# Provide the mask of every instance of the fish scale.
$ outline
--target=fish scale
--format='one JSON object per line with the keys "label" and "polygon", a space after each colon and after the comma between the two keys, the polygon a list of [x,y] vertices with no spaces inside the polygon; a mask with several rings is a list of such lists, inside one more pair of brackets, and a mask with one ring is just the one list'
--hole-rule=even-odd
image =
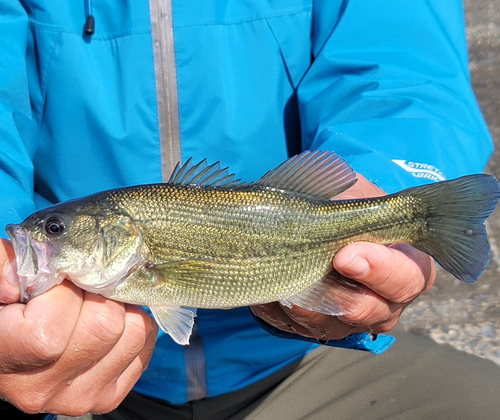
{"label": "fish scale", "polygon": [[[184,284],[177,279],[170,283],[167,277],[164,282],[156,285],[157,301],[202,308],[225,308],[280,300],[301,292],[320,280],[331,268],[331,259],[341,247],[358,240],[385,242],[408,240],[412,233],[408,226],[418,230],[415,208],[419,205],[412,197],[403,196],[362,200],[330,201],[294,195],[284,191],[259,188],[249,191],[222,191],[212,188],[192,188],[181,186],[152,186],[160,189],[154,205],[148,205],[148,201],[139,197],[151,194],[139,188],[131,195],[129,190],[122,197],[113,197],[117,204],[124,209],[141,225],[141,217],[145,217],[148,223],[142,228],[147,246],[152,250],[151,260],[163,262],[189,260],[199,261],[203,268],[190,272],[188,284]],[[126,300],[130,297],[122,290],[109,296],[116,299]],[[169,203],[176,208],[170,218],[163,217],[169,210]],[[152,218],[152,212],[162,216],[156,223]],[[263,205],[273,209],[265,213],[260,210]]]}

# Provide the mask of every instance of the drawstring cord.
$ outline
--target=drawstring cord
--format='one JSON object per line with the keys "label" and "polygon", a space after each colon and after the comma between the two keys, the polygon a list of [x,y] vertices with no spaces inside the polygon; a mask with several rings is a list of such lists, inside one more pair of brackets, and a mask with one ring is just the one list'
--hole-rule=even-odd
{"label": "drawstring cord", "polygon": [[85,11],[86,19],[84,27],[84,33],[89,36],[92,36],[95,32],[95,19],[92,13],[92,0],[85,0]]}

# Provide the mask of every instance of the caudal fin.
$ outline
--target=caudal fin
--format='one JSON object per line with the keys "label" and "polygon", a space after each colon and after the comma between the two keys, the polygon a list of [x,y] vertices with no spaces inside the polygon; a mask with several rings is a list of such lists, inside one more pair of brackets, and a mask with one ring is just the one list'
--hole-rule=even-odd
{"label": "caudal fin", "polygon": [[467,176],[422,187],[413,188],[405,191],[424,202],[428,210],[428,228],[418,243],[414,243],[414,246],[432,256],[442,267],[460,280],[468,283],[473,282],[481,275],[489,260],[490,247],[487,238],[484,222],[495,208],[500,196],[500,187],[496,177],[481,174]]}

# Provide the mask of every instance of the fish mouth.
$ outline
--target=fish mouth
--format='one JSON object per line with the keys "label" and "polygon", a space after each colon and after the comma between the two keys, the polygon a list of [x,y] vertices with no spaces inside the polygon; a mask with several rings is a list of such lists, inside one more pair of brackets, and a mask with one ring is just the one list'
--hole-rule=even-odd
{"label": "fish mouth", "polygon": [[16,257],[17,271],[20,283],[20,294],[22,302],[26,302],[32,298],[41,294],[63,281],[65,278],[58,275],[50,268],[49,262],[51,251],[50,244],[38,241],[31,237],[27,231],[20,225],[8,224],[5,229],[12,242]]}

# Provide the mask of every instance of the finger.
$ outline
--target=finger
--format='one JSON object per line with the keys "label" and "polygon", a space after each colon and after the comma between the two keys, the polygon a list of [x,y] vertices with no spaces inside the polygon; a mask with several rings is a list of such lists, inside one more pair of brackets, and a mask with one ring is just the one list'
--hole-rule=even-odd
{"label": "finger", "polygon": [[61,389],[66,388],[69,383],[96,364],[110,353],[121,338],[125,328],[125,305],[88,292],[84,292],[82,305],[76,326],[64,352],[53,367],[49,371],[32,372],[31,380],[50,394],[55,394]]}
{"label": "finger", "polygon": [[125,398],[130,392],[146,369],[148,365],[154,350],[154,346],[156,342],[156,334],[151,334],[143,349],[127,367],[122,374],[110,388],[109,393],[110,399],[98,398],[92,408],[85,412],[98,413],[105,413],[114,410]]}
{"label": "finger", "polygon": [[100,375],[105,375],[110,378],[109,384],[114,384],[120,378],[130,365],[144,349],[147,343],[149,343],[149,352],[153,350],[158,330],[157,324],[152,319],[144,310],[137,306],[127,305],[125,330],[120,340],[106,358],[94,367],[99,370]]}
{"label": "finger", "polygon": [[15,372],[25,369],[32,369],[37,366],[43,366],[60,358],[66,348],[77,322],[82,302],[82,294],[80,290],[68,282],[64,283],[33,299],[26,304],[11,304],[3,308],[0,312],[0,367],[1,373]]}
{"label": "finger", "polygon": [[335,197],[334,196],[334,200],[357,199],[362,198],[373,197],[377,197],[387,195],[384,191],[369,181],[363,176],[357,173],[356,175],[357,181],[352,187],[345,191],[341,194]]}
{"label": "finger", "polygon": [[283,331],[301,335],[311,337],[310,332],[307,328],[294,321],[284,310],[285,308],[281,306],[278,302],[273,302],[268,304],[252,306],[251,309],[254,313],[257,316],[273,326]]}
{"label": "finger", "polygon": [[0,303],[9,303],[18,302],[20,297],[20,283],[16,273],[17,273],[17,269],[13,247],[10,242],[4,239],[0,239]]}
{"label": "finger", "polygon": [[155,347],[158,333],[158,325],[151,319],[147,313],[141,310],[141,317],[143,317],[145,321],[146,341],[138,354],[122,373],[117,381],[117,386],[118,390],[125,390],[132,387],[147,368]]}
{"label": "finger", "polygon": [[[292,308],[284,307],[277,303],[261,305],[252,308],[255,314],[278,329],[306,337],[315,338],[319,340],[324,340],[341,339],[355,332],[369,331],[360,326],[347,323],[333,316],[323,314],[305,309],[298,306],[293,306]],[[271,316],[267,315],[271,312]]]}
{"label": "finger", "polygon": [[348,309],[344,315],[336,317],[315,312],[311,312],[296,306],[292,308],[284,308],[285,312],[295,321],[308,329],[317,338],[339,339],[355,332],[368,332],[375,333],[384,332],[393,327],[398,319],[404,305],[397,304],[393,304],[371,290],[366,290],[365,294],[356,296],[357,302]]}
{"label": "finger", "polygon": [[358,305],[350,312],[338,317],[340,321],[344,322],[349,325],[356,326],[360,330],[364,332],[377,333],[387,332],[395,326],[403,310],[408,304],[406,303],[398,304],[390,302],[373,291],[369,291],[360,301]]}
{"label": "finger", "polygon": [[115,402],[110,407],[109,402],[101,400],[95,406],[92,410],[92,412],[106,412],[110,411],[118,406],[128,394],[147,368],[154,351],[158,332],[158,326],[144,311],[144,315],[148,317],[149,321],[148,325],[152,327],[147,337],[147,341],[140,352],[127,367],[116,381],[116,385],[114,388],[114,397]]}
{"label": "finger", "polygon": [[406,304],[392,304],[372,291],[368,290],[362,295],[356,294],[357,304],[351,307],[344,316],[338,317],[323,314],[305,309],[295,305],[291,308],[284,307],[276,303],[251,307],[255,314],[277,328],[285,331],[320,340],[326,340],[341,339],[351,334],[361,332],[379,333],[386,332],[393,328],[396,324],[402,311]]}
{"label": "finger", "polygon": [[363,242],[359,242],[347,246],[338,252],[334,259],[334,267],[342,274],[361,283],[390,301],[397,303],[408,303],[430,288],[435,278],[435,268],[432,259],[427,255],[406,244],[398,244],[388,247],[381,245]]}
{"label": "finger", "polygon": [[115,408],[126,396],[146,368],[153,351],[156,340],[157,330],[156,324],[152,320],[144,311],[137,307],[129,306],[125,316],[125,329],[120,339],[112,349],[97,363],[74,379],[69,387],[64,388],[56,395],[52,399],[44,409],[54,413],[63,413],[76,416],[89,412],[106,412]]}
{"label": "finger", "polygon": [[320,340],[326,340],[341,339],[359,330],[357,327],[346,323],[342,321],[337,317],[307,310],[298,306],[294,306],[291,308],[283,307],[283,310],[289,318],[306,330],[302,335]]}

